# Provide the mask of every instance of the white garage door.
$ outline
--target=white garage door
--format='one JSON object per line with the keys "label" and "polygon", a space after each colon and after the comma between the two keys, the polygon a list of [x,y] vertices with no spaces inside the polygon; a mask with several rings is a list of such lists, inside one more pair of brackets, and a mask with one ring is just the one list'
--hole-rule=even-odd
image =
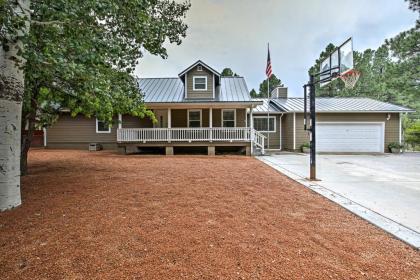
{"label": "white garage door", "polygon": [[383,123],[345,123],[341,122],[331,123],[323,123],[321,122],[317,124],[317,152],[377,152],[382,153],[384,150],[384,132]]}

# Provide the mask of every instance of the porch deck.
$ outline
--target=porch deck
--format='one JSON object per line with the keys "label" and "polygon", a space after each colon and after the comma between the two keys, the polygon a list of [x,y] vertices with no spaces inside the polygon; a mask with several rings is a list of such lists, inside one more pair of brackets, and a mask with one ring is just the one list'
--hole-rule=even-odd
{"label": "porch deck", "polygon": [[202,127],[200,128],[121,128],[117,130],[117,141],[119,145],[128,144],[162,144],[163,147],[167,143],[179,143],[194,144],[201,143],[205,145],[209,143],[227,144],[236,143],[244,143],[254,145],[260,148],[262,153],[264,153],[264,146],[265,136],[250,127],[235,127],[231,128],[221,127]]}

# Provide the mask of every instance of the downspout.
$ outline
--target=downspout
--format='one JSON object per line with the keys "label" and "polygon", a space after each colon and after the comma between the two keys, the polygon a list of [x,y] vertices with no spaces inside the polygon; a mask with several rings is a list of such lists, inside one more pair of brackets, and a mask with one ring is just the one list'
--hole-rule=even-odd
{"label": "downspout", "polygon": [[294,111],[293,116],[293,149],[295,152],[296,148],[296,114]]}
{"label": "downspout", "polygon": [[284,114],[285,113],[281,113],[279,122],[280,122],[279,126],[280,134],[280,150],[282,150],[282,118]]}
{"label": "downspout", "polygon": [[47,147],[47,131],[46,127],[43,127],[43,136],[44,148]]}

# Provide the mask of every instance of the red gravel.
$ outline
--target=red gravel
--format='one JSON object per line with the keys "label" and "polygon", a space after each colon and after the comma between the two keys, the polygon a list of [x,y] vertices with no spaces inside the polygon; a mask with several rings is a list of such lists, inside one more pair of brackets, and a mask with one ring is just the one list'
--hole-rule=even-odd
{"label": "red gravel", "polygon": [[23,205],[12,211],[0,213],[0,279],[250,279],[420,279],[420,253],[369,224],[252,158],[240,157],[177,156],[173,157],[147,156],[122,156],[107,152],[33,150],[30,154],[30,174],[23,179]]}

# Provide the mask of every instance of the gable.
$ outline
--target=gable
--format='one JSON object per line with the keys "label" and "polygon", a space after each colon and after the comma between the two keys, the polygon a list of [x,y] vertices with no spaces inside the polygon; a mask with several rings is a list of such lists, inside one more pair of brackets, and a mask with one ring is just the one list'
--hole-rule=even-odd
{"label": "gable", "polygon": [[185,87],[185,99],[215,99],[215,74],[210,71],[206,68],[201,66],[202,65],[197,65],[188,71],[185,75],[185,81],[184,79]]}

